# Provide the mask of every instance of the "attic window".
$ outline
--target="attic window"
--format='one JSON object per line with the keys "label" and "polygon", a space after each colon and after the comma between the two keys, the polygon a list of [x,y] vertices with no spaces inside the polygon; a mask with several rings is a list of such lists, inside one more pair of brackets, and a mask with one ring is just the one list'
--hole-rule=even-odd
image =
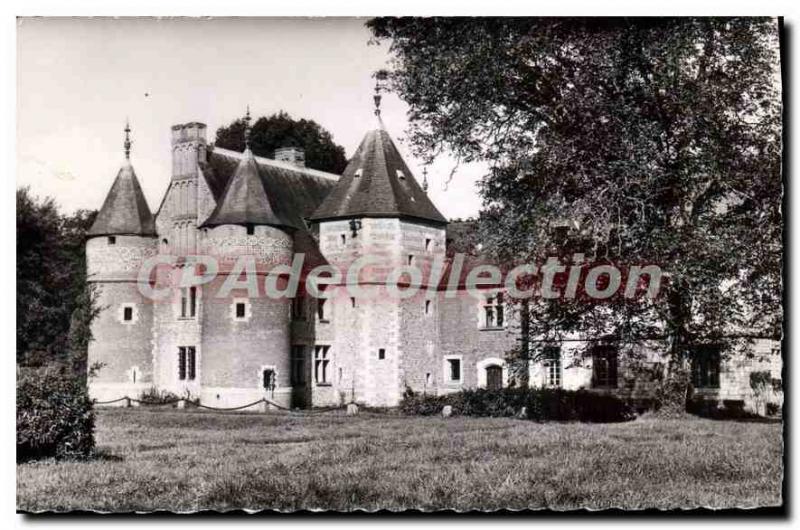
{"label": "attic window", "polygon": [[385,358],[385,350],[384,348],[380,348],[378,351],[378,359],[380,360],[384,360]]}
{"label": "attic window", "polygon": [[357,178],[362,176],[363,172],[363,168],[360,168],[355,171],[354,176],[355,177]]}
{"label": "attic window", "polygon": [[108,245],[115,245],[116,243],[116,237],[114,236],[108,236]]}
{"label": "attic window", "polygon": [[396,175],[399,179],[404,180],[405,180],[405,175],[400,169],[396,170]]}
{"label": "attic window", "polygon": [[254,225],[250,224],[249,223],[246,227],[247,235],[254,235]]}

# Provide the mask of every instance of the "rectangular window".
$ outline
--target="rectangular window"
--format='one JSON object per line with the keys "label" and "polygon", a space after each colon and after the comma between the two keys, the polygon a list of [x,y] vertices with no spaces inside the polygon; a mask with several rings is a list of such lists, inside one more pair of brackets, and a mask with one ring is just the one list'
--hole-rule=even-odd
{"label": "rectangular window", "polygon": [[425,303],[425,315],[430,315],[431,313],[431,302],[430,300],[426,300]]}
{"label": "rectangular window", "polygon": [[721,361],[719,348],[714,346],[705,346],[696,351],[691,363],[692,377],[692,383],[695,388],[719,388],[720,382],[720,369]]}
{"label": "rectangular window", "polygon": [[559,347],[547,347],[543,353],[543,366],[545,374],[545,386],[556,388],[561,387],[562,381],[562,376],[561,353]]}
{"label": "rectangular window", "polygon": [[305,320],[305,308],[304,297],[300,296],[296,296],[296,297],[292,299],[292,305],[291,307],[293,320],[300,321]]}
{"label": "rectangular window", "polygon": [[246,231],[247,235],[254,235],[254,225],[250,224],[249,224],[247,225],[246,226]]}
{"label": "rectangular window", "polygon": [[109,236],[108,239],[108,245],[115,245],[116,243],[116,237],[114,236]]}
{"label": "rectangular window", "polygon": [[197,309],[197,287],[191,287],[187,288],[181,288],[180,311],[180,318],[195,318]]}
{"label": "rectangular window", "polygon": [[129,306],[127,306],[123,308],[123,320],[127,322],[133,320],[133,308]]}
{"label": "rectangular window", "polygon": [[499,328],[503,328],[505,321],[503,293],[498,293],[496,296],[487,298],[484,304],[483,311],[483,327],[488,329]]}
{"label": "rectangular window", "polygon": [[595,347],[592,353],[592,386],[596,388],[617,388],[618,384],[617,378],[618,358],[617,351],[613,346],[607,345],[601,345]]}
{"label": "rectangular window", "polygon": [[188,380],[196,380],[196,356],[195,347],[189,346],[187,349],[187,367],[186,371]]}
{"label": "rectangular window", "polygon": [[385,349],[382,348],[378,350],[378,359],[380,360],[384,360],[385,358]]}
{"label": "rectangular window", "polygon": [[330,346],[326,345],[316,345],[314,351],[314,366],[315,384],[328,384],[329,365],[330,361],[329,352]]}
{"label": "rectangular window", "polygon": [[432,242],[433,241],[429,238],[426,238],[425,241],[425,251],[428,252],[431,250]]}
{"label": "rectangular window", "polygon": [[357,306],[356,299],[355,297],[351,297],[351,306],[352,308],[356,308]]}
{"label": "rectangular window", "polygon": [[453,382],[457,382],[461,381],[461,359],[448,359],[448,369],[449,381]]}
{"label": "rectangular window", "polygon": [[186,379],[186,360],[187,356],[185,347],[179,347],[178,356],[178,378],[182,381]]}
{"label": "rectangular window", "polygon": [[346,245],[346,234],[340,234],[340,238],[339,243],[340,243],[340,247],[345,247]]}
{"label": "rectangular window", "polygon": [[413,265],[414,260],[414,256],[412,255],[408,255],[407,258],[407,265]]}
{"label": "rectangular window", "polygon": [[245,303],[241,302],[237,302],[235,308],[235,314],[237,319],[241,319],[245,318],[246,314],[246,308]]}
{"label": "rectangular window", "polygon": [[292,386],[299,386],[305,384],[305,380],[304,345],[292,345],[291,360],[291,366],[290,377]]}

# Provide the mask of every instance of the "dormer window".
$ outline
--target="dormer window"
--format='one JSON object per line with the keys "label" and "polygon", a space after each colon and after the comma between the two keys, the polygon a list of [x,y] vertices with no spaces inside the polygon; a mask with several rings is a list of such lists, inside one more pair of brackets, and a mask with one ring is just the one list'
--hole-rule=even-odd
{"label": "dormer window", "polygon": [[396,170],[396,175],[399,179],[404,180],[406,179],[405,175],[400,169]]}
{"label": "dormer window", "polygon": [[354,174],[354,177],[357,178],[361,177],[363,174],[363,168],[360,168],[356,170]]}
{"label": "dormer window", "polygon": [[108,236],[108,245],[115,245],[116,243],[116,237],[114,236]]}

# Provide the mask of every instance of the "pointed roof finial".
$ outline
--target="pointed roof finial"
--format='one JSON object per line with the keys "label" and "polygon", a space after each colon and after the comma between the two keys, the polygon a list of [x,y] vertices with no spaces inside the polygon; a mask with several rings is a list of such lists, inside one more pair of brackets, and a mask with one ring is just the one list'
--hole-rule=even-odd
{"label": "pointed roof finial", "polygon": [[388,72],[385,70],[379,70],[374,75],[376,82],[374,90],[374,94],[373,98],[375,107],[374,113],[380,120],[381,109],[380,111],[381,98],[382,100],[381,92],[385,92],[387,89],[386,85],[386,81],[388,77]]}
{"label": "pointed roof finial", "polygon": [[124,130],[125,134],[124,148],[125,156],[125,160],[129,160],[130,156],[130,152],[132,143],[130,139],[130,132],[131,130],[129,125],[129,121],[126,117],[126,125]]}
{"label": "pointed roof finial", "polygon": [[423,179],[422,186],[423,192],[427,193],[428,189],[427,171],[427,167],[426,165],[423,169]]}
{"label": "pointed roof finial", "polygon": [[246,115],[244,119],[245,123],[245,130],[244,134],[245,146],[245,151],[250,151],[250,147],[251,125],[250,127],[251,118],[249,104],[247,106]]}

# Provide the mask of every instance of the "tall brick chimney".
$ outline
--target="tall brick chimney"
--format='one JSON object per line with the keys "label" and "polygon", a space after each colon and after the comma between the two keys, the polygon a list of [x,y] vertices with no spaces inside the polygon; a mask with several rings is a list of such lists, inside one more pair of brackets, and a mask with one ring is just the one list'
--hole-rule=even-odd
{"label": "tall brick chimney", "polygon": [[289,163],[298,167],[305,167],[305,156],[304,149],[297,147],[283,147],[275,150],[274,155],[274,160]]}

